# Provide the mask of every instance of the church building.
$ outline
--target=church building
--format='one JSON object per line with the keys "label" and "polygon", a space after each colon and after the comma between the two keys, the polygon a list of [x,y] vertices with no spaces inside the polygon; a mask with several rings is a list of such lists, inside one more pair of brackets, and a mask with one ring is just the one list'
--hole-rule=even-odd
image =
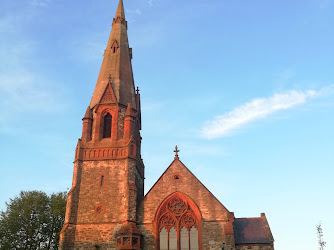
{"label": "church building", "polygon": [[127,23],[122,0],[120,0],[116,13],[93,95],[83,119],[82,135],[76,146],[72,186],[68,194],[65,222],[60,235],[59,250],[97,249],[194,250],[213,250],[217,249],[234,250],[254,249],[274,250],[274,241],[265,213],[255,218],[236,218],[200,181],[179,159],[177,146],[174,159],[150,190],[144,195],[145,166],[141,157],[141,99],[139,90],[135,88],[131,62],[132,50],[129,46],[127,32]]}

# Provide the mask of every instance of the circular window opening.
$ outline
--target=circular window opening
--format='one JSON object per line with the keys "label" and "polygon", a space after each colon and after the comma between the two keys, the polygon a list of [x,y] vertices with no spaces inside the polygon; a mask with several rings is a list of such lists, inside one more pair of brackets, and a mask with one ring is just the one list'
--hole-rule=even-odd
{"label": "circular window opening", "polygon": [[177,180],[179,180],[180,179],[179,175],[174,175],[174,179]]}
{"label": "circular window opening", "polygon": [[102,207],[97,207],[96,209],[96,213],[99,214],[103,214],[104,212],[104,208]]}

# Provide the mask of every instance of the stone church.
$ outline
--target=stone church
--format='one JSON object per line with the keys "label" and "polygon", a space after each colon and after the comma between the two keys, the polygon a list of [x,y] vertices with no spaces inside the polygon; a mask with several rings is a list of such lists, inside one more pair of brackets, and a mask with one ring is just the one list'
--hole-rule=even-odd
{"label": "stone church", "polygon": [[272,234],[264,212],[257,218],[236,218],[198,179],[179,159],[176,146],[174,160],[145,196],[144,193],[145,167],[141,156],[141,99],[139,91],[135,89],[131,62],[132,50],[128,45],[127,24],[122,0],[120,0],[115,17],[112,23],[112,28],[95,88],[91,101],[83,118],[82,136],[79,140],[75,152],[75,156],[72,187],[68,194],[65,222],[60,237],[60,250],[79,249],[147,249],[174,250],[200,250],[219,249],[232,250],[255,249],[271,250],[275,248]]}

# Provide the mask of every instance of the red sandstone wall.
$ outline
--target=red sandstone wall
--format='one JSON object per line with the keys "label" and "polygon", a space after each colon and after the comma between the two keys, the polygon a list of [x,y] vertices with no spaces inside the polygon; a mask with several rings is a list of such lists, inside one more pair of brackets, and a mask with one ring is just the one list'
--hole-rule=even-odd
{"label": "red sandstone wall", "polygon": [[[128,220],[135,220],[136,208],[135,168],[136,164],[135,160],[126,159],[123,160],[85,161],[75,163],[75,172],[74,177],[76,185],[72,189],[69,194],[69,198],[67,206],[67,218],[65,223],[71,223],[76,224],[64,228],[63,231],[66,232],[66,239],[64,238],[65,234],[62,234],[62,238],[65,242],[75,242],[75,249],[82,247],[87,247],[91,250],[96,245],[103,249],[102,245],[108,249],[115,246],[115,239],[114,235],[120,227],[122,222]],[[66,243],[62,249],[74,249],[70,246]],[[101,176],[104,176],[104,183],[101,187]],[[96,208],[102,208],[102,212],[98,210]],[[77,208],[74,206],[78,204]]]}
{"label": "red sandstone wall", "polygon": [[257,245],[252,245],[254,246],[248,245],[250,246],[238,246],[237,245],[236,250],[250,250],[248,249],[255,250],[274,250],[274,247],[273,246]]}
{"label": "red sandstone wall", "polygon": [[[167,197],[176,192],[180,192],[191,198],[198,207],[202,216],[202,249],[221,249],[222,241],[234,246],[234,240],[233,236],[225,237],[225,230],[230,213],[180,161],[176,160],[172,164],[164,173],[145,197],[139,208],[138,217],[139,228],[144,236],[144,249],[155,249],[156,229],[153,224],[156,212],[160,205]],[[180,179],[174,179],[176,175]],[[230,250],[235,248],[226,248]]]}
{"label": "red sandstone wall", "polygon": [[[77,224],[84,223],[96,223],[117,222],[126,220],[126,213],[121,213],[121,211],[127,211],[127,203],[124,196],[127,192],[127,184],[125,176],[127,176],[127,166],[125,161],[116,160],[111,160],[107,161],[89,161],[83,162],[79,199],[78,214],[78,219]],[[99,213],[95,210],[101,206],[105,212]],[[100,186],[101,176],[104,175],[104,185]]]}

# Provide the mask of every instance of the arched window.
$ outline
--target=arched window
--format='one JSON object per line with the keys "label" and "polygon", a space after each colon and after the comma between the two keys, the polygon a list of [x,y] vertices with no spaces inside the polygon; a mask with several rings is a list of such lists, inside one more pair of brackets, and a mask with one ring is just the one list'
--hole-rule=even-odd
{"label": "arched window", "polygon": [[164,202],[161,206],[157,215],[157,223],[159,232],[159,244],[160,250],[199,250],[198,222],[198,215],[193,211],[198,209],[196,208],[188,202],[186,198],[179,194],[175,194]]}
{"label": "arched window", "polygon": [[111,117],[110,113],[107,113],[104,117],[104,121],[103,134],[103,138],[111,138],[111,132],[112,116]]}
{"label": "arched window", "polygon": [[112,45],[112,47],[111,45],[112,53],[116,53],[118,48],[118,44],[116,40],[115,40]]}

